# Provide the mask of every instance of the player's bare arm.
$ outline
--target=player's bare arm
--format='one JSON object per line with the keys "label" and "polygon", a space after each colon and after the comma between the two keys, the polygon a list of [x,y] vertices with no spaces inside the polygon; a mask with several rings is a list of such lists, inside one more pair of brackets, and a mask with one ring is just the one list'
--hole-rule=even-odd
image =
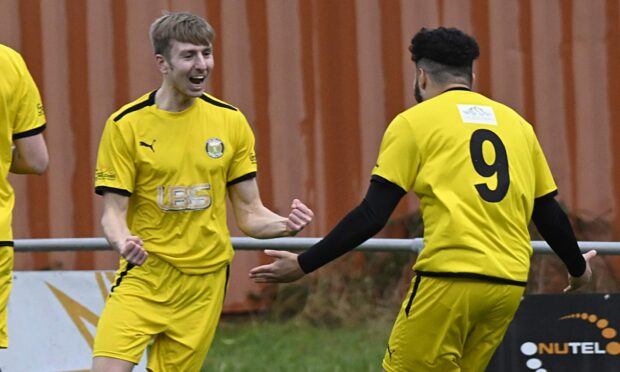
{"label": "player's bare arm", "polygon": [[273,212],[264,206],[261,201],[257,184],[255,179],[250,179],[230,186],[229,191],[229,195],[238,227],[247,235],[255,238],[262,239],[290,236],[294,236],[301,231],[311,222],[314,215],[311,209],[297,199],[294,199],[291,204],[291,209],[287,217],[281,216]]}
{"label": "player's bare arm", "polygon": [[146,260],[148,255],[143,246],[143,241],[138,237],[131,234],[126,222],[126,216],[129,199],[128,197],[110,192],[106,192],[103,196],[103,212],[101,221],[104,234],[111,246],[124,258],[130,263],[136,265],[142,265]]}
{"label": "player's bare arm", "polygon": [[12,160],[10,168],[10,172],[18,174],[43,174],[48,167],[49,157],[47,147],[42,133],[36,135],[22,138],[15,140]]}

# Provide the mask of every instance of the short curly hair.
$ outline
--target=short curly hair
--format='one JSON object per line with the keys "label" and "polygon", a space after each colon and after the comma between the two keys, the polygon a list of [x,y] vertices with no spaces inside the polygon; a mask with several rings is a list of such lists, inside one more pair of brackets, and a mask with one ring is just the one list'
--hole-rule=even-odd
{"label": "short curly hair", "polygon": [[417,64],[420,60],[427,59],[443,65],[455,67],[471,67],[475,59],[479,57],[480,53],[478,44],[474,38],[456,28],[450,28],[440,27],[435,29],[422,28],[413,36],[409,50],[412,55],[412,60]]}

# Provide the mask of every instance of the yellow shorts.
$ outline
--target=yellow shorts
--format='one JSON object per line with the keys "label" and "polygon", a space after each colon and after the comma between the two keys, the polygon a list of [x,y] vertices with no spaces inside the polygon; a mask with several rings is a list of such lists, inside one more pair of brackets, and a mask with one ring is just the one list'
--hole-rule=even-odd
{"label": "yellow shorts", "polygon": [[14,252],[13,247],[7,246],[0,246],[0,348],[8,348],[8,337],[7,322],[8,324],[7,307],[12,284],[12,275]]}
{"label": "yellow shorts", "polygon": [[123,260],[98,323],[93,352],[94,357],[101,356],[110,357],[138,363],[147,345],[153,342],[148,357],[148,368],[152,371],[199,371],[204,361],[213,338],[223,305],[228,273],[228,265],[215,272],[198,275],[184,274],[170,264],[154,255],[150,255],[142,266],[132,266]]}
{"label": "yellow shorts", "polygon": [[459,371],[470,372],[484,371],[494,352],[501,342],[509,324],[512,320],[518,307],[525,288],[519,286],[494,283],[471,279],[416,276],[412,281],[411,287],[398,315],[391,334],[383,363],[384,370],[391,372],[420,371],[454,372]]}

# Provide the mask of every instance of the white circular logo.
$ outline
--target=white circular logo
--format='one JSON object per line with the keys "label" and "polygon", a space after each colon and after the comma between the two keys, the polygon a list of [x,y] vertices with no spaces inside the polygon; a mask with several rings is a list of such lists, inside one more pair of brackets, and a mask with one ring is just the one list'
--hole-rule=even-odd
{"label": "white circular logo", "polygon": [[213,158],[219,158],[223,156],[224,150],[224,145],[222,141],[220,139],[216,138],[207,139],[206,148],[207,155]]}
{"label": "white circular logo", "polygon": [[520,349],[523,354],[529,356],[534,355],[537,351],[537,347],[535,343],[531,342],[526,342],[522,344]]}
{"label": "white circular logo", "polygon": [[529,359],[526,363],[526,365],[528,368],[536,370],[542,366],[542,362],[541,360],[536,358],[531,358],[533,359]]}

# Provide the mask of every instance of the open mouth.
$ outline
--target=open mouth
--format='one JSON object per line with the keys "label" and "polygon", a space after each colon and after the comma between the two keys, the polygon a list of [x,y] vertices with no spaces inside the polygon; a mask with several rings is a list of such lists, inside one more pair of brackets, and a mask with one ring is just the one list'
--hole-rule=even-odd
{"label": "open mouth", "polygon": [[206,77],[205,75],[196,75],[198,76],[193,76],[189,78],[189,81],[193,84],[199,85],[203,83],[205,81]]}

